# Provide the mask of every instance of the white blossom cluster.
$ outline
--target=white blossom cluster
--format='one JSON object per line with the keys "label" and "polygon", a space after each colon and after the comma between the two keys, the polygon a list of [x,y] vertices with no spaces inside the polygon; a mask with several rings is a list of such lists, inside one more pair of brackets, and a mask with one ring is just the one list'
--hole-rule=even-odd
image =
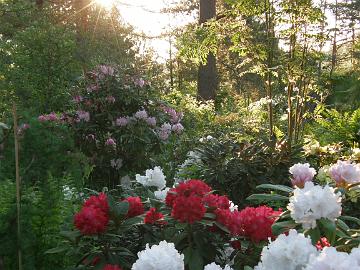
{"label": "white blossom cluster", "polygon": [[255,266],[254,270],[301,270],[307,263],[311,255],[317,255],[317,249],[311,244],[311,239],[299,233],[295,230],[291,230],[287,236],[284,234],[280,235],[276,240],[272,242],[267,246],[264,247],[261,254],[261,262],[256,266]]}
{"label": "white blossom cluster", "polygon": [[150,169],[146,170],[145,175],[145,176],[139,175],[141,174],[136,174],[136,181],[146,187],[153,186],[157,187],[160,190],[162,190],[166,185],[165,175],[164,175],[162,170],[161,167],[155,167],[154,169]]}
{"label": "white blossom cluster", "polygon": [[322,251],[318,256],[311,256],[308,265],[303,270],[360,270],[360,248],[354,248],[350,254],[343,252],[339,252],[333,247],[325,247]]}
{"label": "white blossom cluster", "polygon": [[184,255],[179,253],[175,248],[174,243],[169,243],[165,241],[161,241],[158,245],[153,245],[150,249],[148,244],[146,245],[146,249],[142,251],[138,252],[138,260],[132,265],[132,270],[184,270]]}
{"label": "white blossom cluster", "polygon": [[211,263],[211,264],[206,265],[204,269],[205,270],[234,270],[228,265],[226,265],[225,268],[223,268],[215,263]]}
{"label": "white blossom cluster", "polygon": [[353,249],[350,254],[338,251],[333,247],[326,247],[320,252],[311,244],[311,240],[309,237],[305,237],[302,233],[297,233],[296,230],[290,230],[289,235],[282,234],[274,241],[263,248],[261,256],[261,262],[253,270],[360,270],[360,247]]}
{"label": "white blossom cluster", "polygon": [[295,221],[297,223],[301,223],[304,229],[315,228],[316,226],[316,221],[322,218],[325,218],[333,221],[341,215],[341,193],[335,193],[334,188],[330,187],[327,185],[323,187],[319,185],[314,185],[313,182],[306,182],[303,189],[297,188],[294,191],[294,195],[290,198],[290,202],[287,207],[290,211],[291,216]]}

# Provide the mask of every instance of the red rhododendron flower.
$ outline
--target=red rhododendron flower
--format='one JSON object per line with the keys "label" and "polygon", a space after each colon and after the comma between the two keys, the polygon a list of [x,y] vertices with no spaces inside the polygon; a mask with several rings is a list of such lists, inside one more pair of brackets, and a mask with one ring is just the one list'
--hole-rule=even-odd
{"label": "red rhododendron flower", "polygon": [[210,208],[216,208],[225,209],[229,209],[230,205],[230,203],[229,199],[225,196],[221,196],[214,194],[207,194],[203,199],[203,203],[209,207]]}
{"label": "red rhododendron flower", "polygon": [[179,221],[184,223],[186,222],[191,224],[202,219],[205,215],[206,209],[202,202],[201,198],[195,196],[191,196],[189,197],[179,197],[174,201],[173,208],[171,214],[174,219],[179,220]]}
{"label": "red rhododendron flower", "polygon": [[109,209],[109,207],[106,194],[102,193],[101,193],[97,196],[92,196],[87,200],[85,202],[83,206],[85,207],[94,206],[100,209],[106,213],[108,213]]}
{"label": "red rhododendron flower", "polygon": [[134,217],[140,215],[144,213],[144,208],[142,203],[140,197],[129,197],[124,200],[129,203],[129,207],[127,215],[128,218]]}
{"label": "red rhododendron flower", "polygon": [[231,226],[232,218],[232,212],[228,209],[216,209],[215,212],[216,216],[216,220],[219,224],[223,225],[228,228],[229,227]]}
{"label": "red rhododendron flower", "polygon": [[76,228],[78,228],[82,234],[89,235],[95,234],[102,233],[106,230],[106,227],[109,221],[109,219],[108,215],[101,210],[101,209],[94,206],[91,206],[87,207],[83,207],[80,212],[75,215],[74,217],[74,221]]}
{"label": "red rhododendron flower", "polygon": [[253,207],[247,207],[241,211],[240,211],[238,215],[234,215],[233,220],[233,224],[240,225],[240,231],[236,230],[235,231],[244,236],[249,237],[252,241],[257,242],[264,240],[266,240],[270,237],[274,238],[271,227],[277,218],[277,216],[281,214],[281,211],[275,211],[271,208],[266,206],[260,206],[255,208]]}
{"label": "red rhododendron flower", "polygon": [[164,217],[162,213],[156,211],[156,208],[152,207],[154,208],[150,208],[150,210],[146,213],[145,218],[144,220],[145,224],[152,224],[159,223],[159,220],[161,224],[165,223],[160,221]]}
{"label": "red rhododendron flower", "polygon": [[176,189],[175,188],[171,188],[167,193],[165,200],[166,205],[170,207],[172,207],[173,203],[177,196],[175,193],[176,193]]}
{"label": "red rhododendron flower", "polygon": [[315,245],[318,250],[322,250],[325,247],[330,247],[331,245],[328,241],[326,237],[321,237],[323,238],[320,238],[318,242],[315,244],[317,245]]}
{"label": "red rhododendron flower", "polygon": [[177,194],[177,196],[183,196],[188,197],[194,195],[200,196],[201,197],[210,192],[211,188],[205,183],[202,181],[193,179],[186,182],[182,183],[181,183],[177,186],[175,190]]}
{"label": "red rhododendron flower", "polygon": [[102,270],[121,270],[123,269],[118,266],[119,265],[114,265],[108,264],[107,265],[106,264]]}

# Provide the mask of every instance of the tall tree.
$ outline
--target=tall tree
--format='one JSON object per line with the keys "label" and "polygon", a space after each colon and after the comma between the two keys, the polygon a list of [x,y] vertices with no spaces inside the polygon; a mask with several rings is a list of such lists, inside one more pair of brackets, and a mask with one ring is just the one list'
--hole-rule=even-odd
{"label": "tall tree", "polygon": [[[217,75],[216,63],[216,59],[214,54],[210,52],[207,56],[207,60],[205,64],[200,64],[198,72],[198,98],[205,100],[211,100],[215,99],[216,89],[218,84]],[[216,17],[216,0],[200,0],[200,16],[199,23],[203,24]]]}

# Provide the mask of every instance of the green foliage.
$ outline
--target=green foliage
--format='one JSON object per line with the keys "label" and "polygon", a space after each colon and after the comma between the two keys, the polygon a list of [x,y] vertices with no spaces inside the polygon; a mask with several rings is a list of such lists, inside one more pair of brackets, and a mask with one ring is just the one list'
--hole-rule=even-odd
{"label": "green foliage", "polygon": [[228,195],[234,202],[240,206],[245,206],[245,199],[253,193],[257,185],[268,183],[289,185],[289,176],[288,169],[292,164],[297,163],[300,159],[300,148],[294,148],[291,155],[281,146],[281,142],[277,143],[276,146],[272,146],[270,142],[260,140],[246,141],[223,140],[211,139],[195,149],[197,160],[181,170],[180,178],[184,179],[189,178],[196,178],[203,179],[217,190]]}
{"label": "green foliage", "polygon": [[321,106],[319,106],[316,111],[315,123],[309,126],[309,130],[312,134],[321,144],[338,143],[342,142],[351,147],[355,142],[360,143],[360,108],[356,110],[352,111],[344,112],[337,111],[336,109],[327,109]]}
{"label": "green foliage", "polygon": [[[63,191],[63,185],[72,183],[74,180],[68,177],[60,178],[55,178],[49,175],[47,179],[32,186],[22,185],[22,194],[20,220],[21,220],[21,239],[20,244],[23,257],[23,270],[38,270],[55,269],[62,270],[69,262],[68,258],[61,257],[54,255],[44,256],[45,251],[57,244],[59,240],[59,233],[62,225],[70,214],[72,214],[72,202],[65,199]],[[5,269],[17,269],[17,239],[16,224],[15,183],[9,180],[2,180],[0,184],[1,201],[0,206],[0,239],[2,248],[0,250],[0,257],[4,258]]]}

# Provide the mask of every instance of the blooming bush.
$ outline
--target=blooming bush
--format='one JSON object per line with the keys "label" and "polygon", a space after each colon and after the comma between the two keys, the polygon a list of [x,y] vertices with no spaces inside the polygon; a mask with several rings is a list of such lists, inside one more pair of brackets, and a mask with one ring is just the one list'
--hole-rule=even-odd
{"label": "blooming bush", "polygon": [[150,84],[136,75],[122,74],[117,70],[111,67],[103,65],[88,73],[73,91],[74,95],[68,111],[61,114],[52,113],[39,116],[38,121],[47,123],[52,122],[68,125],[73,129],[78,147],[88,156],[94,166],[91,181],[93,186],[104,186],[103,179],[108,179],[106,185],[113,187],[119,184],[121,177],[140,171],[151,165],[150,161],[153,156],[160,153],[161,147],[174,137],[180,135],[184,129],[181,123],[183,114],[166,105],[157,98]]}

